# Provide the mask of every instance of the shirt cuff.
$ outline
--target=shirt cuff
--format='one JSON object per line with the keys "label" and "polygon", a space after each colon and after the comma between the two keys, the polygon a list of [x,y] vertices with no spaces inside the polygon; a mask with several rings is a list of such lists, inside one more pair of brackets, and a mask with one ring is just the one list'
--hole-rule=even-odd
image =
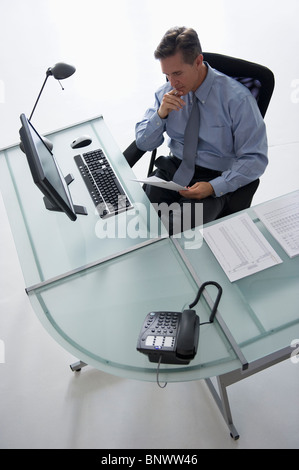
{"label": "shirt cuff", "polygon": [[225,181],[223,177],[220,176],[208,182],[212,185],[216,197],[220,197],[227,193],[231,191],[231,190],[228,186],[227,182]]}
{"label": "shirt cuff", "polygon": [[164,128],[164,124],[167,120],[167,118],[163,119],[159,116],[159,115],[157,110],[151,117],[149,123],[154,127],[152,128],[158,129],[156,128],[163,126]]}

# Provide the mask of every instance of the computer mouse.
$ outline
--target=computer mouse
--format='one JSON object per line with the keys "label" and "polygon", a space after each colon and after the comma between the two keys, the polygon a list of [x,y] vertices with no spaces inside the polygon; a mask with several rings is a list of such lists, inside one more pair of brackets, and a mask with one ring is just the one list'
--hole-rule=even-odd
{"label": "computer mouse", "polygon": [[77,138],[71,143],[71,147],[74,149],[81,148],[89,145],[92,143],[92,139],[91,137],[87,135],[84,135]]}

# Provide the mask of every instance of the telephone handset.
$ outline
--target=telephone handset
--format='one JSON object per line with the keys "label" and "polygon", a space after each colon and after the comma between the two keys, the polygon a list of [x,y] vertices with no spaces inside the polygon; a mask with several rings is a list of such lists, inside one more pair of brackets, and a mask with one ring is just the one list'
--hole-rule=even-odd
{"label": "telephone handset", "polygon": [[185,310],[182,312],[171,312],[165,311],[149,313],[146,317],[139,336],[137,346],[137,350],[148,355],[150,362],[157,362],[171,364],[189,364],[190,360],[194,358],[197,352],[199,333],[199,319],[194,310]]}

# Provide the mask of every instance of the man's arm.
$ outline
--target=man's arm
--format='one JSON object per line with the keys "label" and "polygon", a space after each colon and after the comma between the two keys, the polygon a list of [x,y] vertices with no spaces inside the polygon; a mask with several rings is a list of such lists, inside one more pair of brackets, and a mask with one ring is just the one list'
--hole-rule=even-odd
{"label": "man's arm", "polygon": [[160,146],[164,140],[163,134],[165,130],[167,117],[171,111],[178,111],[184,107],[185,103],[181,98],[181,93],[173,89],[167,92],[170,85],[167,84],[162,87],[167,89],[162,91],[162,98],[159,97],[161,93],[156,93],[155,98],[155,103],[153,107],[148,109],[145,114],[142,121],[138,122],[135,129],[136,141],[136,146],[142,150],[150,151]]}

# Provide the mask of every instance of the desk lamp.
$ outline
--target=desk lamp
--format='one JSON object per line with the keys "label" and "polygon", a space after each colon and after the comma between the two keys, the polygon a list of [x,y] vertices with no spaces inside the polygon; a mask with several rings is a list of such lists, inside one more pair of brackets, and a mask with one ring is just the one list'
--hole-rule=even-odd
{"label": "desk lamp", "polygon": [[[71,76],[76,70],[74,66],[64,63],[60,62],[49,68],[46,72],[46,77],[43,84],[36,101],[34,105],[33,109],[30,115],[29,120],[30,122],[38,102],[42,93],[49,76],[53,76],[58,81],[65,79]],[[42,137],[49,150],[52,150],[53,144],[49,140],[44,137]],[[23,152],[24,152],[23,144],[21,142],[20,147]],[[64,90],[63,86],[61,90]]]}

